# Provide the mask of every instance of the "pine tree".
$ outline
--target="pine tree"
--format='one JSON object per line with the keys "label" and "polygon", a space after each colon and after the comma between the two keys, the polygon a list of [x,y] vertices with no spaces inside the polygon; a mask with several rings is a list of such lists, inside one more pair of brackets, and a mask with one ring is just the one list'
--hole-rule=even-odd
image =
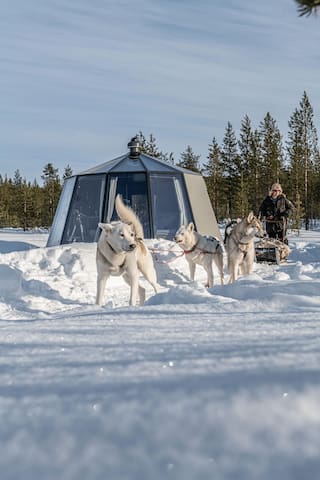
{"label": "pine tree", "polygon": [[162,153],[161,151],[161,154],[160,159],[167,163],[174,165],[175,161],[173,152],[167,153]]}
{"label": "pine tree", "polygon": [[140,145],[141,152],[156,158],[159,158],[161,154],[160,153],[157,145],[156,140],[152,133],[149,136],[149,140],[146,139],[146,138],[141,131],[140,131],[137,137],[139,141]]}
{"label": "pine tree", "polygon": [[181,160],[177,165],[183,168],[194,171],[195,172],[200,172],[199,167],[199,163],[200,155],[196,155],[193,151],[191,146],[189,145],[188,145],[185,151],[181,153]]}
{"label": "pine tree", "polygon": [[252,199],[250,194],[254,185],[254,178],[251,174],[250,169],[252,166],[252,133],[251,122],[248,116],[246,114],[242,121],[240,131],[240,139],[238,143],[240,154],[239,158],[240,158],[239,166],[240,182],[241,217],[245,216],[245,213],[252,209],[250,200]]}
{"label": "pine tree", "polygon": [[289,121],[289,128],[287,148],[289,158],[291,187],[293,189],[294,197],[300,196],[305,216],[305,223],[306,229],[309,229],[311,219],[314,215],[314,201],[315,185],[316,167],[319,157],[317,132],[313,120],[313,110],[306,92],[304,92],[298,108],[293,113]]}
{"label": "pine tree", "polygon": [[150,134],[149,137],[149,141],[147,142],[147,146],[148,154],[153,157],[158,158],[161,156],[160,152],[159,152],[157,144],[156,139],[153,135],[154,134]]}
{"label": "pine tree", "polygon": [[249,191],[248,196],[249,200],[250,210],[257,212],[266,192],[263,189],[261,185],[262,169],[262,157],[261,136],[258,128],[251,133],[250,142],[250,150],[251,154],[249,157],[248,174],[250,179],[249,184]]}
{"label": "pine tree", "polygon": [[69,164],[65,167],[65,168],[63,176],[63,180],[64,180],[72,176],[73,175],[73,171]]}
{"label": "pine tree", "polygon": [[24,204],[25,190],[23,184],[23,180],[19,170],[17,169],[14,173],[13,181],[11,191],[12,189],[12,198],[10,204],[10,214],[11,218],[12,226],[18,227],[23,225],[25,229],[24,214]]}
{"label": "pine tree", "polygon": [[223,189],[222,187],[223,183],[222,171],[219,145],[214,137],[211,144],[209,144],[208,162],[203,165],[202,173],[205,179],[208,192],[213,208],[217,218],[223,218],[223,207],[226,203],[226,199],[224,198],[222,193]]}
{"label": "pine tree", "polygon": [[41,177],[44,182],[43,194],[44,208],[43,215],[44,213],[44,224],[50,226],[53,221],[54,215],[61,192],[61,186],[59,177],[58,170],[53,167],[52,163],[48,163],[43,170],[43,174]]}
{"label": "pine tree", "polygon": [[312,195],[314,203],[314,218],[319,219],[320,217],[320,155],[319,148],[317,145],[314,162],[314,171],[313,178],[314,182],[313,195]]}
{"label": "pine tree", "polygon": [[284,160],[283,159],[283,154],[282,137],[279,128],[269,112],[265,116],[264,120],[260,124],[261,145],[262,163],[262,170],[261,187],[267,192],[273,182],[282,182],[282,173]]}
{"label": "pine tree", "polygon": [[158,147],[156,139],[153,134],[149,134],[149,139],[148,141],[141,131],[136,135],[140,145],[141,152],[151,156],[155,158],[158,158],[168,163],[174,164],[174,157],[173,152],[167,153],[162,152]]}
{"label": "pine tree", "polygon": [[24,230],[38,226],[35,222],[35,216],[33,199],[31,186],[30,181],[28,184],[25,178],[23,184],[23,218],[19,220],[22,224]]}
{"label": "pine tree", "polygon": [[224,193],[226,198],[226,202],[224,216],[232,218],[241,214],[241,208],[238,203],[239,193],[239,180],[240,176],[239,167],[239,155],[237,145],[238,144],[234,130],[230,122],[228,122],[223,140],[221,149],[222,169],[224,180]]}
{"label": "pine tree", "polygon": [[303,152],[302,129],[302,123],[301,112],[296,108],[289,120],[288,124],[289,128],[287,146],[287,150],[289,162],[289,191],[292,198],[300,198],[300,194],[303,190]]}
{"label": "pine tree", "polygon": [[31,184],[30,199],[32,206],[33,217],[32,218],[32,226],[34,227],[38,226],[43,226],[48,225],[46,218],[46,213],[44,208],[43,195],[43,187],[40,187],[36,180]]}
{"label": "pine tree", "polygon": [[0,190],[0,227],[4,227],[9,226],[8,219],[8,202],[10,202],[10,200],[8,192],[8,179],[6,175],[5,175],[4,179],[1,175]]}

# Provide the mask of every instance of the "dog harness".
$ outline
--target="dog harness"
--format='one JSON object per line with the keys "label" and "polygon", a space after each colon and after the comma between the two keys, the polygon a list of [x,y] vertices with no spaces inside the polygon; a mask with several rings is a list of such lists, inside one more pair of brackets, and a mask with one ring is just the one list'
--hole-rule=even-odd
{"label": "dog harness", "polygon": [[211,251],[202,249],[197,246],[199,242],[198,242],[189,250],[184,250],[184,254],[188,254],[193,252],[197,249],[199,249],[201,253],[208,254],[212,254],[216,252],[217,250],[221,245],[220,241],[216,238],[212,236],[204,236],[204,238],[208,241],[212,242],[216,242],[215,247],[215,251]]}

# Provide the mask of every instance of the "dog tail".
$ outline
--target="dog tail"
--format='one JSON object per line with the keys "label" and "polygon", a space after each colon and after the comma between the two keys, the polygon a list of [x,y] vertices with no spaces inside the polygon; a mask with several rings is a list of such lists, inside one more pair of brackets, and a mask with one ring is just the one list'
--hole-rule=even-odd
{"label": "dog tail", "polygon": [[121,221],[128,224],[132,224],[136,235],[137,239],[143,240],[144,236],[143,228],[138,217],[132,209],[124,204],[120,195],[118,194],[115,201],[115,206],[117,214]]}

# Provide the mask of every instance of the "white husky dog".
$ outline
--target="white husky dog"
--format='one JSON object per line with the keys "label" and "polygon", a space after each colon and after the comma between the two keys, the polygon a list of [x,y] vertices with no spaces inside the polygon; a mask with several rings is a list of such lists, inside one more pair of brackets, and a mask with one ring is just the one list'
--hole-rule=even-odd
{"label": "white husky dog", "polygon": [[221,284],[224,284],[223,259],[223,247],[220,241],[214,237],[202,235],[195,231],[194,225],[191,221],[187,226],[183,225],[178,229],[174,237],[174,241],[184,250],[185,257],[189,265],[190,275],[190,279],[194,281],[196,266],[197,264],[202,266],[207,273],[207,280],[206,287],[213,287],[214,283],[214,278],[212,264],[214,262],[220,274]]}
{"label": "white husky dog", "polygon": [[98,223],[101,230],[101,234],[97,246],[96,262],[97,264],[97,290],[96,303],[101,306],[103,301],[105,286],[110,275],[123,276],[124,280],[131,286],[130,298],[130,305],[136,305],[138,293],[139,293],[140,305],[143,305],[146,295],[145,289],[139,283],[140,271],[157,292],[157,278],[151,254],[143,242],[143,228],[138,218],[131,208],[124,205],[119,195],[117,195],[115,203],[117,214],[121,220],[108,223]]}
{"label": "white husky dog", "polygon": [[228,265],[228,269],[230,276],[229,284],[237,280],[239,274],[246,275],[252,273],[255,256],[254,238],[266,236],[263,226],[259,219],[251,211],[248,216],[234,224],[233,222],[226,226],[225,237],[225,248],[227,253]]}

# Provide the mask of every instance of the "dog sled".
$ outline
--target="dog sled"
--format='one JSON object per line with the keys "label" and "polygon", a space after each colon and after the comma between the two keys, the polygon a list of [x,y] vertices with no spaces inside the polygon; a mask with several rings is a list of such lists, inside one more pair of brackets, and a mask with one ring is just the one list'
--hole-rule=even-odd
{"label": "dog sled", "polygon": [[[261,239],[255,243],[255,250],[256,262],[261,263],[275,264],[280,265],[281,263],[285,263],[290,253],[290,249],[286,242],[286,223],[283,219],[283,233],[284,241],[279,240],[274,238],[265,238]],[[270,220],[266,220],[266,222],[271,222]]]}
{"label": "dog sled", "polygon": [[262,239],[255,243],[255,250],[256,262],[260,263],[277,264],[285,263],[290,253],[289,247],[283,242],[277,239],[270,238]]}

